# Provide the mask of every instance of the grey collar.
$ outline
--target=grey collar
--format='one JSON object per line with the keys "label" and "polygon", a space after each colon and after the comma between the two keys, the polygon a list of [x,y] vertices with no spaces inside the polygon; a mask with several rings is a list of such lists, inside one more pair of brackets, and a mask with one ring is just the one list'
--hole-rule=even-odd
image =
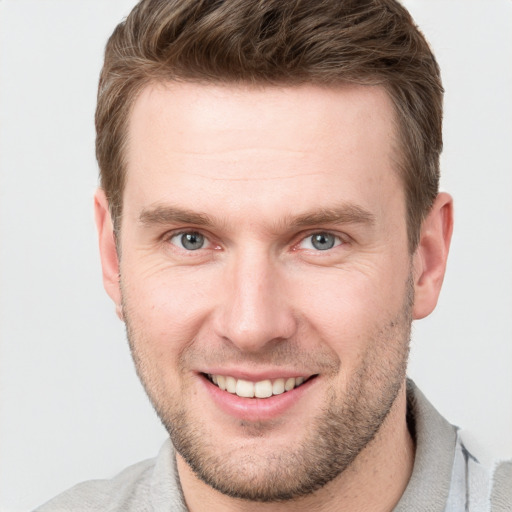
{"label": "grey collar", "polygon": [[412,381],[408,379],[407,386],[408,416],[409,428],[416,444],[415,457],[413,471],[405,492],[393,512],[410,512],[417,511],[444,512],[450,489],[452,471],[456,449],[457,431],[455,427],[446,421],[430,403]]}

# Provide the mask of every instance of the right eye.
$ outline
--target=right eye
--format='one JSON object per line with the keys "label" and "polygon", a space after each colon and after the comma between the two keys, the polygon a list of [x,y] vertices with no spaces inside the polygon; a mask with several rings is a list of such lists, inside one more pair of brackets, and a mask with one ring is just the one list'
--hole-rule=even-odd
{"label": "right eye", "polygon": [[170,243],[171,243],[181,249],[188,251],[193,251],[209,247],[209,241],[200,233],[193,231],[189,231],[187,232],[181,232],[174,235],[169,239]]}

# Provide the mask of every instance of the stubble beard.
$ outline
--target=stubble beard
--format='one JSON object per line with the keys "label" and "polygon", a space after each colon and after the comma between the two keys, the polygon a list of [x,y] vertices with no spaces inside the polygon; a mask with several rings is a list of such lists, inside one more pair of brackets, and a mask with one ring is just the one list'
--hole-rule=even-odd
{"label": "stubble beard", "polygon": [[[170,404],[164,390],[154,382],[148,363],[139,349],[142,340],[137,338],[130,322],[129,307],[124,307],[127,335],[138,375],[158,415],[169,434],[175,448],[200,480],[227,496],[252,501],[270,503],[292,500],[309,495],[333,480],[350,467],[356,457],[375,437],[394,404],[405,380],[409,350],[414,290],[411,277],[409,277],[403,306],[400,312],[377,331],[358,369],[344,391],[331,389],[325,405],[304,434],[301,442],[293,446],[288,446],[280,452],[249,452],[244,445],[220,454],[214,435],[208,435],[208,427],[191,412],[191,405],[180,396]],[[264,444],[267,425],[247,424],[247,438],[259,438],[258,444]],[[259,446],[255,443],[247,446]]]}

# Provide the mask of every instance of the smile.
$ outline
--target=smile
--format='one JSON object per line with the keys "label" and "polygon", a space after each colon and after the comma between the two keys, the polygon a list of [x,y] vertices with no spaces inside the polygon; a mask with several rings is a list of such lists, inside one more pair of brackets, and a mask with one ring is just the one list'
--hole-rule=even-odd
{"label": "smile", "polygon": [[272,396],[281,394],[299,387],[311,377],[298,377],[270,379],[254,382],[241,379],[237,379],[231,376],[215,375],[207,374],[206,377],[220,389],[229,393],[245,398],[268,398]]}

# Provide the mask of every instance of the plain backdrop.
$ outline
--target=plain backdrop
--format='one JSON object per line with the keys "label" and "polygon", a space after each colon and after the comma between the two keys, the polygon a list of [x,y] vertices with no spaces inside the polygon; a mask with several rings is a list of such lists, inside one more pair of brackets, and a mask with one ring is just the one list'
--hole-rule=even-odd
{"label": "plain backdrop", "polygon": [[[92,209],[92,196],[97,183],[93,122],[96,88],[104,44],[115,25],[129,12],[134,0],[2,0],[0,6],[0,509],[5,512],[27,511],[75,483],[86,479],[111,477],[130,463],[155,455],[166,435],[135,376],[124,334],[124,328],[102,288]],[[512,43],[512,2],[508,0],[412,0],[405,2],[434,48],[442,69],[446,92],[445,149],[442,160],[443,188],[454,194],[456,209],[456,227],[444,290],[435,314],[414,325],[410,374],[448,420],[465,428],[496,456],[512,456]]]}

